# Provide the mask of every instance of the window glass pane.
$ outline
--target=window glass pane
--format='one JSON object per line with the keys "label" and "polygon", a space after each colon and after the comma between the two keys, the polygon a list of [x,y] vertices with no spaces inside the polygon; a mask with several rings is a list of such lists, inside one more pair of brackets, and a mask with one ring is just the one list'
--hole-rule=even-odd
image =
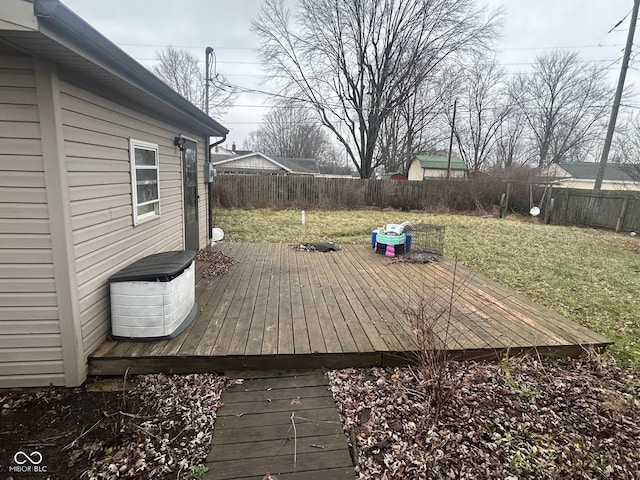
{"label": "window glass pane", "polygon": [[136,169],[136,177],[137,198],[139,204],[158,199],[158,194],[157,169]]}
{"label": "window glass pane", "polygon": [[157,185],[153,184],[137,184],[137,198],[138,204],[147,202],[158,199]]}
{"label": "window glass pane", "polygon": [[156,166],[156,156],[154,150],[148,150],[139,148],[135,148],[135,164],[141,166]]}
{"label": "window glass pane", "polygon": [[154,167],[153,169],[136,169],[136,178],[137,184],[157,184],[157,171]]}
{"label": "window glass pane", "polygon": [[157,203],[141,206],[138,206],[138,216],[144,215],[144,214],[153,212],[155,210]]}
{"label": "window glass pane", "polygon": [[185,199],[185,213],[187,222],[197,222],[197,204],[195,195],[188,195]]}

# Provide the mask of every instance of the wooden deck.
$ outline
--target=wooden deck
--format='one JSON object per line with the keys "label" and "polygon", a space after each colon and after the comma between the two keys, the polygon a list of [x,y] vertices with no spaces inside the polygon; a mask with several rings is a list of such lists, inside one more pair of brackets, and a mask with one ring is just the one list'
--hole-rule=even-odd
{"label": "wooden deck", "polygon": [[465,358],[484,359],[534,350],[541,355],[575,355],[588,346],[604,347],[609,340],[461,265],[455,265],[449,260],[428,264],[398,262],[376,254],[367,245],[345,245],[342,251],[331,253],[297,251],[285,244],[224,243],[214,247],[239,260],[224,276],[202,277],[203,265],[198,265],[196,276],[196,297],[200,312],[192,325],[175,339],[149,342],[121,342],[106,340],[89,358],[89,373],[93,375],[121,375],[128,369],[130,373],[173,372],[178,373],[240,370],[335,368],[405,363],[416,347],[414,334],[405,322],[407,306],[421,296],[436,308],[446,308],[453,284],[464,287],[454,296],[450,317],[445,314],[438,325],[441,338],[452,355]]}

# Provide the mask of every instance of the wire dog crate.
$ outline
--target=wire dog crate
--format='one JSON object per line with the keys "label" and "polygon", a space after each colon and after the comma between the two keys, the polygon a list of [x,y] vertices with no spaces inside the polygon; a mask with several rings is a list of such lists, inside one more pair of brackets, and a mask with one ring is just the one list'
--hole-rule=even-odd
{"label": "wire dog crate", "polygon": [[444,226],[428,224],[418,224],[413,226],[412,241],[412,245],[411,250],[413,254],[434,254],[442,257],[444,250],[444,244],[445,228]]}

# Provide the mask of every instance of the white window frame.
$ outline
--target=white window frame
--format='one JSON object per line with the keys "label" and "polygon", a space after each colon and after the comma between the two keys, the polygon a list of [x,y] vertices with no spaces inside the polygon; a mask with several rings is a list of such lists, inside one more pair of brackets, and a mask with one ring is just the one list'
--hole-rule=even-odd
{"label": "white window frame", "polygon": [[[159,150],[157,144],[142,141],[133,139],[130,139],[130,154],[132,198],[133,224],[137,225],[156,218],[160,217],[160,186],[159,163]],[[157,192],[157,199],[145,202],[138,203],[137,174],[138,170],[152,170],[156,172]],[[136,165],[135,160],[135,153],[136,149],[148,150],[154,152],[155,161],[155,165],[148,166]],[[153,205],[152,211],[139,214],[139,207]]]}

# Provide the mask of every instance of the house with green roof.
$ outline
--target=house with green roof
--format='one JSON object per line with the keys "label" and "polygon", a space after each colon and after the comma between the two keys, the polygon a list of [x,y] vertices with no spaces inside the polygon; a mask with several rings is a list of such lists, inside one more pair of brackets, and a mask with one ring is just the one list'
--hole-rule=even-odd
{"label": "house with green roof", "polygon": [[[434,155],[418,154],[411,163],[408,172],[408,180],[420,180],[446,178],[449,163],[447,156],[440,156]],[[459,157],[452,156],[450,166],[450,178],[457,179],[465,178],[468,171],[466,163]]]}

